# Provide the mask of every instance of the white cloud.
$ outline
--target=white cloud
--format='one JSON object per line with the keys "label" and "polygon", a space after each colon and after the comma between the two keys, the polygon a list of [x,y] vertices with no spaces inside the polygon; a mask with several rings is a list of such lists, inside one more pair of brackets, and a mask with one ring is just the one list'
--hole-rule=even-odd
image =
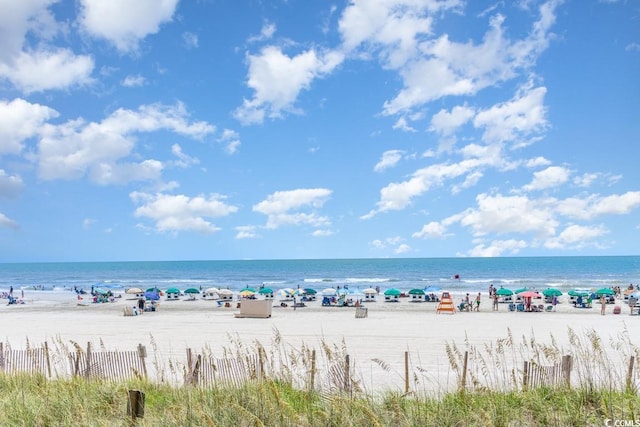
{"label": "white cloud", "polygon": [[598,238],[608,233],[608,230],[603,225],[591,226],[584,226],[573,224],[568,226],[556,237],[550,239],[545,242],[544,246],[550,249],[568,249],[566,248],[579,249],[588,246],[597,246],[599,243],[591,241],[593,239]]}
{"label": "white cloud", "polygon": [[242,239],[248,239],[257,238],[261,236],[256,232],[256,227],[254,226],[237,226],[235,228],[237,232],[235,238],[239,240]]}
{"label": "white cloud", "polygon": [[129,75],[125,77],[126,78],[122,81],[122,85],[126,87],[138,87],[143,86],[146,84],[146,80],[143,76],[139,75]]}
{"label": "white cloud", "polygon": [[154,221],[156,231],[162,233],[166,232],[173,233],[184,231],[192,231],[204,233],[212,233],[221,229],[210,222],[211,218],[223,217],[236,212],[238,208],[224,202],[225,196],[217,194],[212,194],[207,197],[203,196],[189,197],[184,195],[154,194],[134,192],[129,195],[133,202],[140,205],[135,211],[134,215],[139,218],[146,218]]}
{"label": "white cloud", "polygon": [[518,145],[527,145],[529,136],[543,131],[547,128],[546,111],[544,104],[544,97],[546,93],[546,88],[542,87],[533,88],[527,85],[520,89],[514,98],[507,102],[495,105],[488,109],[479,111],[474,120],[474,125],[478,128],[484,128],[483,141],[490,143],[496,142],[519,141]]}
{"label": "white cloud", "polygon": [[6,78],[19,89],[28,94],[53,89],[63,89],[75,86],[81,86],[89,84],[93,81],[90,76],[94,67],[94,60],[90,56],[73,54],[69,49],[55,49],[53,50],[43,50],[28,52],[22,52],[16,55],[10,63],[0,63],[0,77]]}
{"label": "white cloud", "polygon": [[312,232],[312,236],[317,237],[328,237],[333,235],[334,233],[333,231],[326,229],[317,229]]}
{"label": "white cloud", "polygon": [[186,168],[199,163],[199,159],[190,156],[186,154],[182,151],[182,147],[178,144],[173,144],[171,147],[171,152],[178,160],[171,163],[178,167],[182,168]]}
{"label": "white cloud", "polygon": [[412,127],[409,125],[406,117],[399,117],[395,124],[391,127],[395,130],[399,130],[407,132],[416,132],[416,129]]}
{"label": "white cloud", "polygon": [[454,134],[458,128],[467,123],[474,117],[475,113],[474,109],[466,106],[455,106],[451,111],[441,110],[432,117],[431,122],[430,130],[446,136]]}
{"label": "white cloud", "polygon": [[234,154],[238,151],[241,144],[240,138],[238,132],[230,129],[224,129],[221,136],[217,140],[225,144],[225,149],[226,153],[230,155]]}
{"label": "white cloud", "polygon": [[179,0],[137,0],[133,2],[126,0],[111,0],[107,1],[97,0],[80,0],[80,15],[79,20],[86,31],[93,36],[105,39],[112,43],[119,51],[126,52],[137,50],[139,41],[148,35],[157,33],[161,25],[171,20]]}
{"label": "white cloud", "polygon": [[[324,227],[330,225],[330,221],[327,217],[318,215],[315,211],[315,209],[321,208],[331,195],[331,190],[320,188],[313,189],[299,189],[287,191],[279,191],[271,194],[264,200],[253,206],[253,211],[264,214],[268,216],[266,227],[274,229],[284,225],[301,225],[306,224],[315,227]],[[307,209],[312,211],[310,213],[300,212],[296,212],[303,209]]]}
{"label": "white cloud", "polygon": [[20,228],[18,223],[8,217],[4,214],[0,212],[0,227],[8,228],[12,229],[16,229],[16,230]]}
{"label": "white cloud", "polygon": [[530,191],[543,190],[548,188],[557,187],[567,182],[569,179],[571,171],[563,167],[555,166],[551,166],[543,170],[535,172],[534,177],[531,183],[522,187],[526,191]]}
{"label": "white cloud", "polygon": [[482,244],[476,246],[471,250],[469,251],[468,255],[472,257],[495,257],[503,255],[505,253],[512,255],[517,254],[520,250],[525,248],[528,246],[526,242],[522,240],[517,240],[512,239],[508,240],[493,240],[489,246]]}
{"label": "white cloud", "polygon": [[397,254],[403,254],[407,253],[411,251],[411,247],[409,245],[402,243],[404,244],[401,244],[393,251]]}
{"label": "white cloud", "polygon": [[379,162],[374,166],[374,172],[381,172],[387,169],[394,167],[402,158],[404,151],[402,150],[388,150],[383,153],[381,158]]}
{"label": "white cloud", "polygon": [[183,104],[169,106],[156,104],[140,106],[137,111],[122,109],[118,109],[101,122],[85,123],[82,119],[74,120],[58,125],[47,124],[43,127],[38,156],[40,177],[46,180],[80,178],[88,173],[91,178],[102,184],[113,183],[124,183],[128,180],[157,180],[163,165],[156,161],[128,162],[124,160],[133,154],[136,143],[135,134],[166,130],[192,138],[200,139],[216,130],[213,126],[205,122],[189,122],[188,114]]}
{"label": "white cloud", "polygon": [[245,124],[262,123],[265,118],[280,118],[284,112],[294,113],[298,111],[294,105],[299,93],[304,89],[308,89],[314,80],[328,74],[343,61],[342,54],[334,51],[324,52],[317,52],[313,50],[308,50],[289,58],[281,49],[275,46],[269,46],[262,49],[260,53],[256,55],[249,54],[247,58],[249,65],[247,84],[254,92],[253,98],[249,100],[245,99],[242,105],[236,109],[234,115],[236,119]]}
{"label": "white cloud", "polygon": [[264,22],[263,26],[259,35],[251,37],[247,41],[251,43],[264,41],[272,38],[276,31],[276,25],[270,22]]}
{"label": "white cloud", "polygon": [[443,238],[447,235],[447,227],[441,222],[432,221],[424,226],[419,232],[412,233],[412,238],[421,238],[425,239],[430,238],[430,239]]}
{"label": "white cloud", "polygon": [[0,155],[9,154],[18,154],[22,152],[23,148],[23,141],[29,138],[36,136],[45,122],[52,118],[58,117],[58,112],[48,107],[38,104],[33,104],[19,98],[17,98],[9,102],[0,100]]}
{"label": "white cloud", "polygon": [[21,192],[24,187],[23,181],[21,177],[17,175],[8,175],[4,169],[0,169],[0,198],[14,198]]}

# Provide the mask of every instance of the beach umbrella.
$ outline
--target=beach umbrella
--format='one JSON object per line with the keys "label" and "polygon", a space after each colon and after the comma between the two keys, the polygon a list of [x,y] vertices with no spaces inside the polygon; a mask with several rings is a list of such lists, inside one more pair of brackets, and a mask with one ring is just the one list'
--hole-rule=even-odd
{"label": "beach umbrella", "polygon": [[288,288],[284,288],[277,291],[277,296],[282,299],[292,298],[293,296],[293,289]]}
{"label": "beach umbrella", "polygon": [[613,289],[609,288],[600,288],[602,289],[598,289],[595,293],[598,295],[615,295],[615,291]]}
{"label": "beach umbrella", "polygon": [[386,296],[399,296],[403,293],[401,291],[395,288],[390,288],[386,290],[385,289],[384,294]]}
{"label": "beach umbrella", "polygon": [[496,295],[501,296],[509,296],[513,295],[513,291],[509,290],[511,289],[504,288],[500,288],[496,290]]}
{"label": "beach umbrella", "polygon": [[240,290],[242,291],[246,291],[254,293],[258,291],[257,290],[253,288],[251,288],[247,286],[248,287],[246,287]]}
{"label": "beach umbrella", "polygon": [[293,293],[294,296],[302,296],[306,295],[306,291],[305,290],[301,288],[297,288]]}
{"label": "beach umbrella", "polygon": [[234,293],[231,290],[227,289],[219,289],[217,293],[220,295],[226,295],[224,296],[231,295]]}
{"label": "beach umbrella", "polygon": [[160,292],[160,289],[156,287],[149,287],[151,288],[147,288],[145,292]]}
{"label": "beach umbrella", "polygon": [[219,291],[219,289],[215,287],[209,287],[211,288],[207,288],[204,292],[206,294],[211,294],[218,293]]}
{"label": "beach umbrella", "polygon": [[587,291],[573,289],[568,292],[568,294],[569,296],[576,297],[580,296],[585,297],[589,295],[589,292]]}
{"label": "beach umbrella", "polygon": [[249,297],[254,295],[255,293],[256,292],[251,289],[244,289],[240,291],[239,290],[239,295],[243,297]]}
{"label": "beach umbrella", "polygon": [[362,291],[364,295],[365,294],[377,294],[377,290],[373,288],[367,288]]}
{"label": "beach umbrella", "polygon": [[635,291],[629,294],[628,293],[628,298],[633,298],[637,300],[639,300],[640,298],[640,291]]}
{"label": "beach umbrella", "polygon": [[269,288],[262,288],[258,291],[260,295],[261,294],[272,294],[274,293],[273,289]]}
{"label": "beach umbrella", "polygon": [[560,296],[562,295],[562,292],[559,290],[555,288],[548,288],[544,290],[543,289],[542,294],[547,297]]}
{"label": "beach umbrella", "polygon": [[314,289],[310,288],[304,288],[305,293],[309,295],[316,295],[317,293],[318,292]]}
{"label": "beach umbrella", "polygon": [[138,294],[143,293],[142,289],[138,288],[129,288],[124,292],[127,294]]}
{"label": "beach umbrella", "polygon": [[527,291],[519,293],[519,296],[523,298],[535,298],[540,297],[540,294],[536,291]]}
{"label": "beach umbrella", "polygon": [[146,291],[144,294],[145,299],[147,300],[151,300],[155,301],[159,300],[159,293],[154,291]]}
{"label": "beach umbrella", "polygon": [[101,295],[105,295],[109,292],[104,289],[100,288],[94,288],[94,292]]}
{"label": "beach umbrella", "polygon": [[165,291],[168,294],[179,294],[180,292],[181,291],[177,288],[173,287],[169,288]]}
{"label": "beach umbrella", "polygon": [[518,294],[528,291],[528,288],[526,287],[522,288],[521,288],[515,291],[513,292],[517,294]]}
{"label": "beach umbrella", "polygon": [[188,288],[183,292],[186,294],[199,294],[200,292],[200,290],[196,288]]}
{"label": "beach umbrella", "polygon": [[441,292],[441,287],[431,285],[424,288],[425,293]]}
{"label": "beach umbrella", "polygon": [[338,293],[337,292],[334,288],[327,288],[323,290],[322,293],[323,296],[334,296]]}
{"label": "beach umbrella", "polygon": [[425,295],[425,293],[423,289],[419,289],[415,288],[417,289],[412,289],[407,293],[410,295]]}

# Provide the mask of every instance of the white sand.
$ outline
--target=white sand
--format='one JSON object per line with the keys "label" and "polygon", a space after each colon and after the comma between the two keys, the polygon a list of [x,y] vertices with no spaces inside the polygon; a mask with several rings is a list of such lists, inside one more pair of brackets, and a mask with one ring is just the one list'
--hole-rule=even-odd
{"label": "white sand", "polygon": [[[409,351],[412,368],[418,367],[432,384],[421,384],[426,389],[451,389],[455,383],[455,375],[450,369],[444,343],[455,344],[464,351],[466,340],[475,345],[495,343],[497,339],[506,337],[509,330],[517,341],[534,337],[538,343],[551,343],[551,334],[561,347],[569,348],[568,329],[572,329],[579,334],[593,330],[606,341],[627,329],[636,330],[640,316],[629,316],[629,308],[621,300],[622,315],[613,315],[613,305],[608,305],[606,316],[600,316],[600,305],[596,302],[593,309],[578,309],[571,306],[562,297],[556,313],[509,312],[506,304],[500,304],[498,312],[493,311],[489,300],[485,295],[479,312],[459,312],[455,314],[436,314],[437,303],[415,303],[403,298],[397,303],[379,301],[367,304],[368,318],[355,318],[355,308],[322,307],[320,301],[310,302],[303,308],[279,307],[275,301],[272,317],[267,319],[236,318],[237,309],[220,307],[215,301],[198,299],[194,300],[161,301],[158,311],[132,317],[123,316],[123,307],[136,304],[126,293],[114,303],[78,305],[74,292],[25,291],[25,305],[0,305],[0,313],[4,324],[2,340],[15,348],[25,348],[26,340],[32,345],[59,340],[76,342],[83,346],[88,342],[98,345],[101,341],[108,350],[133,350],[139,344],[145,345],[150,353],[157,347],[156,357],[184,361],[187,347],[198,351],[206,347],[221,355],[223,347],[233,347],[228,334],[237,334],[249,348],[255,340],[268,347],[278,330],[285,344],[298,350],[303,344],[321,351],[322,343],[341,346],[344,339],[349,356],[363,377],[363,383],[368,390],[387,388],[404,389],[404,352]],[[372,359],[381,360],[390,367],[381,373],[380,363],[372,363]],[[640,344],[638,334],[630,334],[635,345]]]}

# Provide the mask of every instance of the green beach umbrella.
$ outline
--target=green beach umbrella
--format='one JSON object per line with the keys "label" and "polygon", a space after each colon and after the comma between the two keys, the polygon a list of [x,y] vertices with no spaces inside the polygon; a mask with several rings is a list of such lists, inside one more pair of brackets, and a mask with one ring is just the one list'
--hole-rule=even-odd
{"label": "green beach umbrella", "polygon": [[562,292],[559,290],[555,288],[548,288],[544,290],[543,290],[542,294],[547,297],[560,296],[562,295]]}
{"label": "green beach umbrella", "polygon": [[179,294],[180,292],[181,291],[177,288],[173,287],[169,288],[166,291],[167,294]]}
{"label": "green beach umbrella", "polygon": [[598,289],[596,292],[597,295],[613,295],[616,293],[610,288],[600,288],[602,289]]}
{"label": "green beach umbrella", "polygon": [[513,295],[513,291],[509,290],[511,289],[503,288],[498,288],[500,289],[496,290],[496,295],[501,296],[509,296]]}
{"label": "green beach umbrella", "polygon": [[575,297],[580,296],[584,297],[589,295],[589,292],[585,291],[580,291],[573,289],[568,292],[569,297],[570,296],[571,296]]}
{"label": "green beach umbrella", "polygon": [[200,293],[199,289],[195,288],[189,288],[185,290],[184,293],[189,294],[198,294]]}
{"label": "green beach umbrella", "polygon": [[259,290],[259,294],[272,294],[274,293],[273,289],[269,288],[262,288]]}
{"label": "green beach umbrella", "polygon": [[384,293],[385,296],[399,296],[402,294],[400,290],[393,288],[392,288],[385,290]]}
{"label": "green beach umbrella", "polygon": [[517,294],[522,293],[528,291],[528,288],[527,287],[521,288],[513,292]]}
{"label": "green beach umbrella", "polygon": [[310,288],[304,288],[305,293],[309,295],[316,295],[317,293],[318,292],[314,289]]}
{"label": "green beach umbrella", "polygon": [[410,296],[411,295],[425,295],[425,293],[423,289],[419,289],[415,288],[417,289],[412,289],[408,292]]}

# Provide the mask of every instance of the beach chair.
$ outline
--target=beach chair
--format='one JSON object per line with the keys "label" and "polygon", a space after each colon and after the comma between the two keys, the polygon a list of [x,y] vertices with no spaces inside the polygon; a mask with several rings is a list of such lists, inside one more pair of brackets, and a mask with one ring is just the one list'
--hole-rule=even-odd
{"label": "beach chair", "polygon": [[516,310],[516,306],[515,303],[509,303],[508,307],[509,309],[509,311],[514,311]]}
{"label": "beach chair", "polygon": [[552,312],[553,310],[553,306],[551,305],[547,305],[545,311],[548,312]]}
{"label": "beach chair", "polygon": [[517,311],[522,312],[526,311],[525,310],[524,304],[522,303],[518,303],[516,307]]}

